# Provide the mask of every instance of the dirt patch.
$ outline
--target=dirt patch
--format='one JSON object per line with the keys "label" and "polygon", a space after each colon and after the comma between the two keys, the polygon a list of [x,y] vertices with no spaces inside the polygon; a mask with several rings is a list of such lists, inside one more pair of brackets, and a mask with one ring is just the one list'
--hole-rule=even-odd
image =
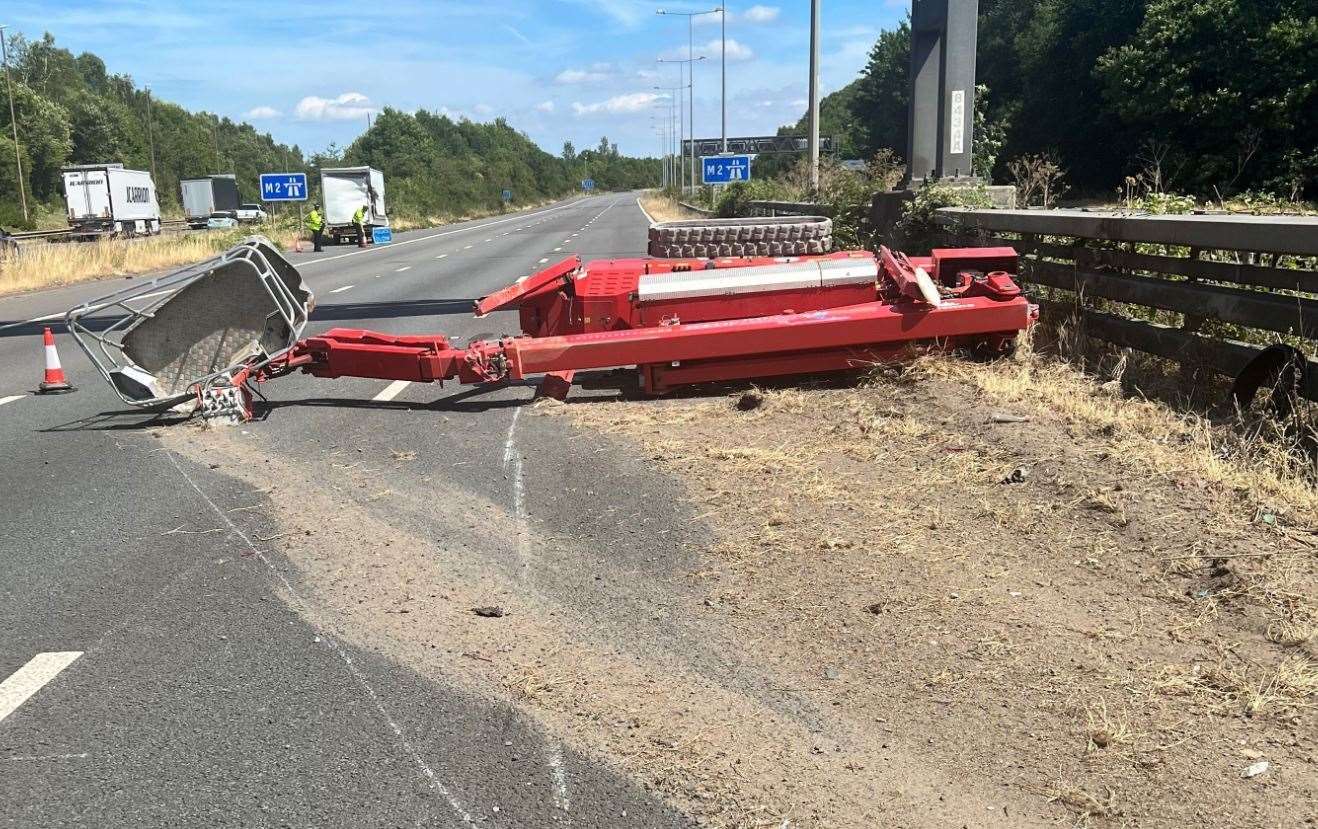
{"label": "dirt patch", "polygon": [[665,194],[654,192],[648,192],[640,197],[640,204],[655,222],[664,222],[705,218],[701,214],[682,206],[678,200]]}
{"label": "dirt patch", "polygon": [[[857,389],[756,391],[723,399],[550,407],[585,429],[602,430],[644,444],[652,461],[681,478],[718,536],[708,551],[710,611],[796,687],[834,703],[838,723],[899,724],[889,743],[958,781],[971,780],[1032,812],[1093,825],[1186,826],[1305,826],[1318,793],[1318,660],[1318,519],[1313,490],[1259,452],[1234,446],[1213,429],[1151,403],[1125,399],[1056,364],[1029,359],[990,367],[936,360]],[[1267,771],[1244,778],[1245,769],[1265,761]]]}

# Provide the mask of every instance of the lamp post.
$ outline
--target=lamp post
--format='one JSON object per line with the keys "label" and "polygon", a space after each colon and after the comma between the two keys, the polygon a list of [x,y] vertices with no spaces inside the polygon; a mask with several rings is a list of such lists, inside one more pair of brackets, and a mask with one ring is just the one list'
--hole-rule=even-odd
{"label": "lamp post", "polygon": [[[686,162],[686,152],[684,148],[681,153],[683,170],[682,178],[689,181],[689,186],[694,189],[695,183],[695,152],[693,118],[693,100],[694,96],[693,85],[694,63],[706,59],[704,56],[685,59],[657,59],[661,63],[688,64],[687,75],[687,81],[684,87],[687,92],[689,116],[686,120],[684,133],[689,136],[691,147],[691,162],[689,166]],[[681,117],[681,106],[679,101],[679,117]]]}
{"label": "lamp post", "polygon": [[655,89],[667,93],[669,114],[668,116],[671,151],[670,155],[672,170],[670,178],[670,185],[679,181],[679,170],[678,153],[680,146],[680,119],[682,110],[680,99],[673,94],[680,95],[684,87],[664,87],[654,86]]}
{"label": "lamp post", "polygon": [[694,55],[694,17],[715,13],[720,11],[722,7],[714,9],[690,12],[671,11],[659,8],[656,13],[662,16],[685,16],[688,20],[688,56],[687,60],[691,65],[689,72],[688,81],[689,94],[688,99],[688,127],[690,131],[691,145],[691,159],[689,171],[690,185],[693,192],[696,185],[696,170],[694,135],[694,63],[697,59]]}
{"label": "lamp post", "polygon": [[818,192],[819,184],[819,133],[820,129],[819,96],[820,0],[811,0],[810,68],[809,91],[809,130],[810,184],[812,195]]}
{"label": "lamp post", "polygon": [[0,53],[3,57],[3,61],[11,116],[11,123],[14,145],[17,177],[24,222],[28,221],[29,215],[26,201],[25,186],[21,162],[21,155],[19,146],[12,83],[7,57],[7,43],[4,30],[8,26],[0,25]]}
{"label": "lamp post", "polygon": [[146,100],[146,122],[149,142],[150,162],[152,177],[152,181],[159,187],[159,182],[157,178],[156,163],[156,156],[154,144],[152,119],[151,98],[151,91],[149,85],[145,86]]}

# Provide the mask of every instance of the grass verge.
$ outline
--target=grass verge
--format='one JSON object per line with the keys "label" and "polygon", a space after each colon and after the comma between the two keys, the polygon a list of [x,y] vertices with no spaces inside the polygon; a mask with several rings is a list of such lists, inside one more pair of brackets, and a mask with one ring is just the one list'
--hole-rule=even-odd
{"label": "grass verge", "polygon": [[126,276],[152,272],[193,263],[215,255],[256,232],[266,235],[283,248],[291,247],[295,237],[293,229],[274,227],[270,228],[236,228],[231,231],[169,234],[139,239],[108,239],[84,243],[53,243],[24,245],[18,253],[0,256],[0,295],[36,290],[83,282],[111,276]]}
{"label": "grass verge", "polygon": [[639,198],[643,208],[652,218],[656,222],[674,221],[705,218],[698,214],[682,206],[675,198],[658,191],[648,191]]}

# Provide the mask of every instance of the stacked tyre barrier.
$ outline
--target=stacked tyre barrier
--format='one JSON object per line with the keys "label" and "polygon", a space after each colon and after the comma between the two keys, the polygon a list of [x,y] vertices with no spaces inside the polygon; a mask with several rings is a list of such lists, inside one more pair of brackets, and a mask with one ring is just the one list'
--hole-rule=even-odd
{"label": "stacked tyre barrier", "polygon": [[656,223],[649,228],[649,255],[661,258],[707,258],[737,256],[794,256],[829,253],[832,249],[832,220],[826,217],[795,216],[778,218],[706,219]]}

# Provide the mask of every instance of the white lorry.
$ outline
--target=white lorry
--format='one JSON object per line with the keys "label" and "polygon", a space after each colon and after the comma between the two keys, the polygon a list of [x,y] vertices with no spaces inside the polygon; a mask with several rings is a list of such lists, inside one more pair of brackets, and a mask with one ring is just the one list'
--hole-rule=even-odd
{"label": "white lorry", "polygon": [[161,232],[160,210],[154,183],[149,172],[124,169],[122,164],[68,166],[62,170],[68,217],[72,238],[93,238],[104,236],[156,235]]}
{"label": "white lorry", "polygon": [[357,228],[352,219],[358,209],[365,208],[363,224],[367,243],[371,241],[372,232],[375,227],[388,227],[388,218],[386,212],[384,178],[381,172],[371,167],[358,167],[321,169],[322,199],[326,226],[325,233],[338,243],[348,240],[357,241]]}
{"label": "white lorry", "polygon": [[231,217],[239,207],[239,195],[235,176],[231,174],[219,174],[203,178],[182,180],[180,183],[184,212],[190,227],[194,229],[206,228],[209,218],[219,213]]}

